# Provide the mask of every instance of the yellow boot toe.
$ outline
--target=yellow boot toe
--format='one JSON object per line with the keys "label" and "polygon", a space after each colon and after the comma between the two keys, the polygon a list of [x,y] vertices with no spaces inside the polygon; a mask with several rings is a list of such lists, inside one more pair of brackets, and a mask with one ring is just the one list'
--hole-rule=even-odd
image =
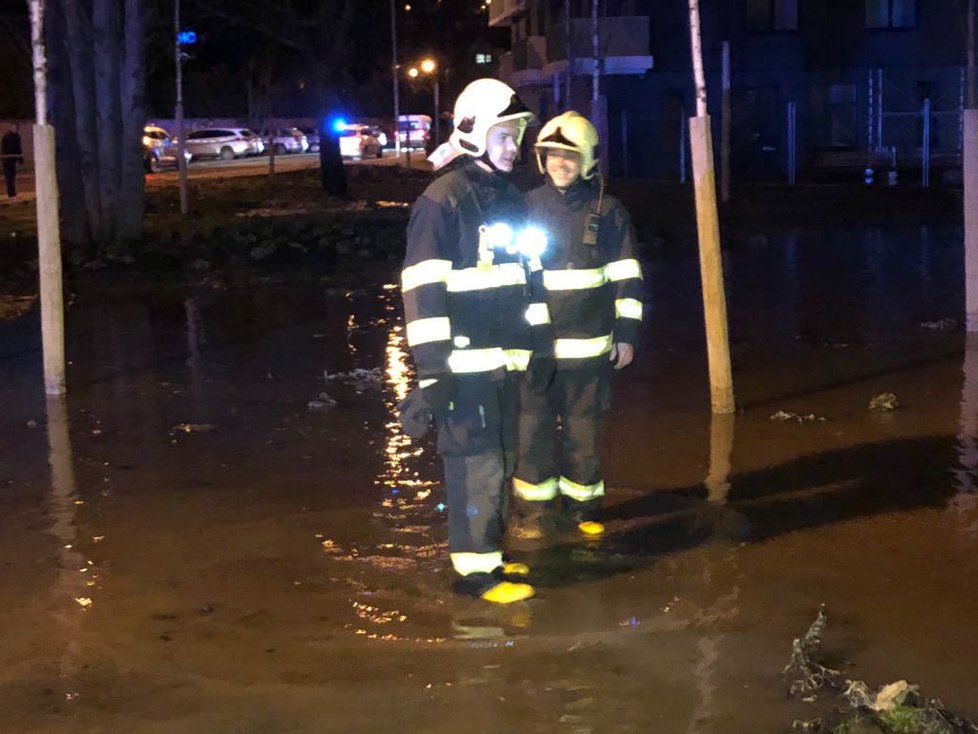
{"label": "yellow boot toe", "polygon": [[484,600],[492,603],[503,604],[508,604],[528,599],[534,596],[535,592],[534,588],[530,584],[516,583],[503,581],[484,592],[480,597]]}
{"label": "yellow boot toe", "polygon": [[578,524],[578,530],[583,534],[589,537],[596,537],[604,534],[605,530],[604,524],[596,521],[586,521]]}

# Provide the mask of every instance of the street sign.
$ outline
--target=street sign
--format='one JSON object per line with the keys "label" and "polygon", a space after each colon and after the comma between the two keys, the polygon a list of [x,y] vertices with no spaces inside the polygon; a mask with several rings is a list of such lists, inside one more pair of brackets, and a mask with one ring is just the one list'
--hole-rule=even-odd
{"label": "street sign", "polygon": [[177,43],[181,45],[190,45],[196,43],[197,39],[196,33],[193,31],[180,31],[177,35]]}

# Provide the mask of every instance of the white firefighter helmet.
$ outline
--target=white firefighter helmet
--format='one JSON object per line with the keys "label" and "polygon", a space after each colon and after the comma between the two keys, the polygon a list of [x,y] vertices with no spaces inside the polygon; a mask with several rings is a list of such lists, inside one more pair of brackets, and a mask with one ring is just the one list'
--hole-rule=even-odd
{"label": "white firefighter helmet", "polygon": [[517,144],[521,142],[526,127],[533,118],[533,114],[522,102],[511,87],[496,79],[484,78],[473,81],[467,85],[459,95],[454,106],[454,129],[451,135],[451,142],[466,154],[478,158],[485,154],[487,135],[491,126],[514,119],[520,123]]}
{"label": "white firefighter helmet", "polygon": [[547,149],[560,149],[578,153],[581,158],[581,178],[590,179],[597,171],[597,163],[599,139],[596,129],[586,117],[575,111],[567,111],[547,122],[540,131],[535,146],[538,168],[542,174],[546,174],[544,158]]}

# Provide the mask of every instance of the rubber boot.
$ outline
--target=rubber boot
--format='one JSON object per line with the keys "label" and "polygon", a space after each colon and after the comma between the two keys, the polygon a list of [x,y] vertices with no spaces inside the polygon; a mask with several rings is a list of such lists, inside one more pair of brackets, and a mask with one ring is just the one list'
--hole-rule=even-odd
{"label": "rubber boot", "polygon": [[512,525],[513,537],[525,540],[535,540],[543,538],[545,534],[544,518],[548,503],[542,502],[534,502],[517,498],[513,503],[515,519]]}
{"label": "rubber boot", "polygon": [[460,577],[454,583],[454,591],[458,594],[480,598],[491,603],[502,604],[508,604],[529,599],[535,595],[535,589],[529,584],[513,582],[505,579],[503,572],[503,567],[499,567],[492,573],[475,573]]}
{"label": "rubber boot", "polygon": [[565,513],[581,535],[589,539],[598,539],[605,533],[605,527],[601,520],[600,499],[580,502],[564,497],[563,502]]}

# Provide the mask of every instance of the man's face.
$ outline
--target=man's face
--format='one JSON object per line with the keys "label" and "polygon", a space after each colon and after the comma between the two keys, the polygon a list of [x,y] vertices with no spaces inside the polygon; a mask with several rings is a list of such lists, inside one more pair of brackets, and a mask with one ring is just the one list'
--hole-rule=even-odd
{"label": "man's face", "polygon": [[18,133],[19,129],[19,125],[16,123],[12,123],[10,126],[10,131],[14,133]]}
{"label": "man's face", "polygon": [[580,175],[582,164],[581,155],[577,152],[560,149],[546,149],[545,154],[545,169],[555,186],[559,188],[565,188],[571,185]]}
{"label": "man's face", "polygon": [[521,138],[522,126],[519,121],[512,120],[496,124],[489,129],[487,136],[486,151],[489,161],[499,170],[507,173],[512,171],[519,153],[519,142]]}

